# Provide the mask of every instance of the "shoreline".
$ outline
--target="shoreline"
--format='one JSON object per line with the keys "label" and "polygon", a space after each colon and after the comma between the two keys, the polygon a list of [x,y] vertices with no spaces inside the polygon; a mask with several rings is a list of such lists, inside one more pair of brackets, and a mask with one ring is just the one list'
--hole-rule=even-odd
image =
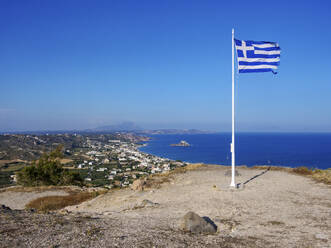
{"label": "shoreline", "polygon": [[[298,158],[288,162],[280,163],[270,161],[271,159],[264,163],[253,163],[249,162],[245,163],[241,163],[235,166],[246,166],[250,168],[256,166],[269,166],[284,167],[295,168],[302,167],[306,167],[313,170],[326,170],[331,168],[331,161],[325,165],[326,162],[324,162],[320,165],[316,164],[312,165],[308,162],[297,162],[305,159],[300,159],[299,155]],[[220,161],[212,161],[200,160],[198,161],[194,159],[182,159],[173,156],[167,152],[167,148],[172,144],[167,145],[165,142],[163,149],[158,149],[158,152],[148,151],[143,151],[138,148],[139,151],[154,156],[164,158],[175,161],[179,160],[186,163],[196,163],[211,164],[215,164],[227,166],[231,166],[231,161],[230,159],[229,164],[223,163]],[[182,139],[184,135],[180,134],[181,135],[170,134],[172,135],[159,134],[161,135],[152,135],[161,137],[170,136],[175,137],[180,136],[175,139],[179,140]],[[144,142],[145,146],[143,147],[149,147],[149,148],[153,147],[150,142],[152,140],[156,137],[149,137],[150,138],[148,141]],[[279,158],[274,158],[274,160],[284,160],[281,155],[283,154],[281,152]],[[242,133],[245,134],[260,134],[264,135],[269,133]],[[300,134],[302,133],[283,133],[290,135],[296,134]],[[185,134],[185,136],[197,136],[194,134]],[[215,133],[218,135],[221,135],[225,133]],[[190,149],[193,145],[186,148]],[[311,132],[306,134],[311,135]],[[182,147],[175,147],[174,149]],[[161,156],[160,153],[164,153]],[[238,161],[238,155],[236,159]],[[207,134],[210,135],[215,135],[213,134]],[[166,140],[170,142],[173,141]],[[198,145],[194,147],[199,147]],[[315,161],[319,161],[318,159]],[[258,160],[260,159],[255,159]]]}

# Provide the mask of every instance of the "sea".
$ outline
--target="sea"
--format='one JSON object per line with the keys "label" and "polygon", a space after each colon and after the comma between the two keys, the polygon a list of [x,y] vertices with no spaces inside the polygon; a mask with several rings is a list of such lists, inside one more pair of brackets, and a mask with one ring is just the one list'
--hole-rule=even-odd
{"label": "sea", "polygon": [[[248,166],[261,165],[267,165],[293,167],[305,166],[309,168],[313,168],[324,169],[331,168],[331,133],[237,133],[235,142],[236,148],[236,165],[244,165]],[[194,163],[200,163],[227,165],[231,165],[231,155],[230,151],[231,133],[218,133],[216,134],[190,134],[172,135],[150,135],[151,140],[147,141],[145,146],[139,147],[140,151],[165,158]],[[177,143],[183,140],[186,141],[192,146],[187,147],[173,146],[169,145]]]}

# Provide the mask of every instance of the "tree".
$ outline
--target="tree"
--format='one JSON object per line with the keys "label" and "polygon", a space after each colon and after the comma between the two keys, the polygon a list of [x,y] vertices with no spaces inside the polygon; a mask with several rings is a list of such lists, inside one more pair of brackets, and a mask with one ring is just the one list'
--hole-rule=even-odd
{"label": "tree", "polygon": [[82,185],[82,179],[77,172],[70,171],[62,167],[60,160],[63,156],[63,146],[59,145],[55,150],[49,153],[45,153],[41,156],[39,160],[33,162],[31,166],[24,167],[22,170],[17,173],[17,183],[24,186],[30,186],[53,185]]}

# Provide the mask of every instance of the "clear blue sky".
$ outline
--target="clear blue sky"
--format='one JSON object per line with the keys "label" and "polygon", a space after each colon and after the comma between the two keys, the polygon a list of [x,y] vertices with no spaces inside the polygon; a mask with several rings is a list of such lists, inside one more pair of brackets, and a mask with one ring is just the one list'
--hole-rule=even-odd
{"label": "clear blue sky", "polygon": [[104,1],[64,0],[48,1],[0,0],[0,131],[81,129],[127,121],[133,121],[145,128],[196,128],[223,131],[231,131],[231,28],[235,28],[236,38],[241,39],[274,41],[279,43],[282,49],[279,74],[261,73],[236,75],[237,131],[331,131],[331,66],[330,62],[331,46],[331,1],[287,1],[214,1],[174,0],[156,1],[132,0]]}

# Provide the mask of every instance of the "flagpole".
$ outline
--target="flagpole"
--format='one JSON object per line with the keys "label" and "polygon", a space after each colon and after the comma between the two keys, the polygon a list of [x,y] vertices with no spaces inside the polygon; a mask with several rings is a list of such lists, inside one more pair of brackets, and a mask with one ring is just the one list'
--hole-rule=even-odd
{"label": "flagpole", "polygon": [[234,187],[236,186],[235,183],[235,125],[234,127],[235,120],[234,111],[235,113],[234,98],[234,29],[232,29],[232,141],[231,146],[232,160],[231,158],[232,164],[232,177],[230,187]]}

